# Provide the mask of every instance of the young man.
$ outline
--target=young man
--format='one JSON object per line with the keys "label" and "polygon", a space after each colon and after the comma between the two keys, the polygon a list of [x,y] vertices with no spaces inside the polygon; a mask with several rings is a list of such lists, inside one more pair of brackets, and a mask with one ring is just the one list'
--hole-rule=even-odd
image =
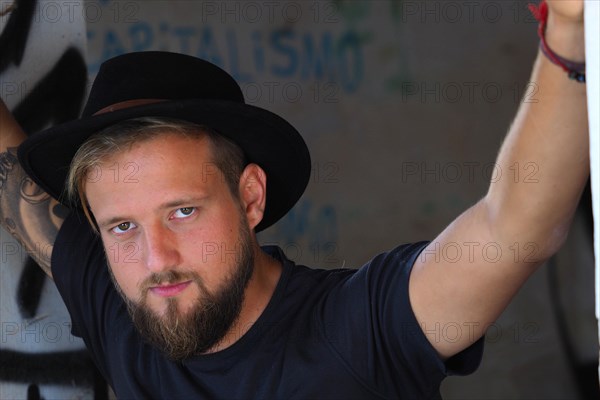
{"label": "young man", "polygon": [[[19,164],[14,151],[24,137],[4,107],[2,114],[1,220],[4,226],[27,247],[56,282],[71,314],[74,333],[83,337],[97,365],[120,398],[438,398],[440,381],[450,373],[469,373],[477,367],[482,349],[481,337],[529,275],[561,246],[589,172],[585,85],[568,79],[563,71],[542,53],[535,63],[532,80],[539,86],[538,103],[523,103],[496,161],[503,168],[524,160],[538,164],[539,182],[533,191],[506,178],[492,183],[486,196],[460,216],[432,242],[401,246],[377,257],[358,270],[323,271],[293,265],[277,248],[260,248],[254,234],[279,220],[299,199],[308,181],[310,161],[306,146],[293,126],[267,111],[244,104],[238,85],[223,71],[204,61],[181,55],[151,52],[126,55],[107,61],[100,70],[81,118],[30,137],[19,149]],[[552,51],[570,60],[584,61],[582,1],[551,1],[545,38]],[[493,263],[477,250],[456,264],[436,255],[449,243],[494,243],[506,250]],[[516,258],[507,250],[514,242],[533,246],[535,258]],[[435,327],[451,323],[462,331],[450,340],[439,339]],[[22,194],[42,189],[54,198],[35,202],[22,201]],[[73,209],[66,220],[52,214],[58,205],[57,198]],[[53,247],[52,255],[33,251],[43,240]]]}

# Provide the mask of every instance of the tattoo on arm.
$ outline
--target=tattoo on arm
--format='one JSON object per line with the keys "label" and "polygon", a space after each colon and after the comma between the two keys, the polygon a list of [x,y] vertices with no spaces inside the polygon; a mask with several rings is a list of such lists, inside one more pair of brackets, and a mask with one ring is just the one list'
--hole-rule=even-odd
{"label": "tattoo on arm", "polygon": [[41,266],[45,273],[51,276],[50,261],[53,247],[58,231],[64,220],[65,210],[57,201],[53,199],[28,177],[18,162],[15,148],[8,148],[6,152],[0,154],[0,225],[8,231],[25,248],[29,255]]}

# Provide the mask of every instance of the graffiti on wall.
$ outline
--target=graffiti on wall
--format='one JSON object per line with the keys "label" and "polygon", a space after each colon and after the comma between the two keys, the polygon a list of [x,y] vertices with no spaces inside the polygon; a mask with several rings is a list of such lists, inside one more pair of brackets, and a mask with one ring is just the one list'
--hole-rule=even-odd
{"label": "graffiti on wall", "polygon": [[[2,276],[0,344],[0,379],[1,383],[0,398],[65,398],[70,397],[107,398],[106,386],[93,365],[82,342],[70,335],[70,324],[60,297],[40,268],[6,232],[2,232],[1,254]],[[19,0],[12,2],[3,2],[0,11],[1,30],[0,37],[0,73],[1,95],[26,133],[30,135],[50,125],[60,123],[77,117],[85,95],[87,76],[82,43],[62,43],[52,39],[52,33],[45,37],[44,30],[55,31],[56,25],[43,27],[45,20],[36,20],[36,13],[49,2]],[[46,63],[32,65],[32,53],[43,54]],[[84,26],[62,23],[62,33]]]}

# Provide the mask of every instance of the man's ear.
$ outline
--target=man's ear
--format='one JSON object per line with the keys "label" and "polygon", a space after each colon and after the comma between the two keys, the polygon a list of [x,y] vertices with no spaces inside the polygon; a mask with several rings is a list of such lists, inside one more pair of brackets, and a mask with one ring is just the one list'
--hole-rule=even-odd
{"label": "man's ear", "polygon": [[263,169],[256,164],[251,163],[247,165],[241,175],[240,179],[239,188],[240,200],[248,221],[250,229],[254,229],[259,224],[263,217],[266,201],[266,187],[267,179],[266,174]]}

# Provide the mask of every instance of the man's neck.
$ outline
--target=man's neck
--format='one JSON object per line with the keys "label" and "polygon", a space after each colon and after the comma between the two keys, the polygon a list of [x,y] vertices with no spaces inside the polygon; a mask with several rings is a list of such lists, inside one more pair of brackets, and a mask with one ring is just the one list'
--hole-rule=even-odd
{"label": "man's neck", "polygon": [[245,296],[239,316],[222,340],[205,353],[208,354],[219,352],[231,346],[243,337],[252,327],[262,314],[271,299],[280,278],[282,271],[282,263],[261,250],[257,244],[254,248],[255,258],[253,275],[249,281],[245,291]]}

